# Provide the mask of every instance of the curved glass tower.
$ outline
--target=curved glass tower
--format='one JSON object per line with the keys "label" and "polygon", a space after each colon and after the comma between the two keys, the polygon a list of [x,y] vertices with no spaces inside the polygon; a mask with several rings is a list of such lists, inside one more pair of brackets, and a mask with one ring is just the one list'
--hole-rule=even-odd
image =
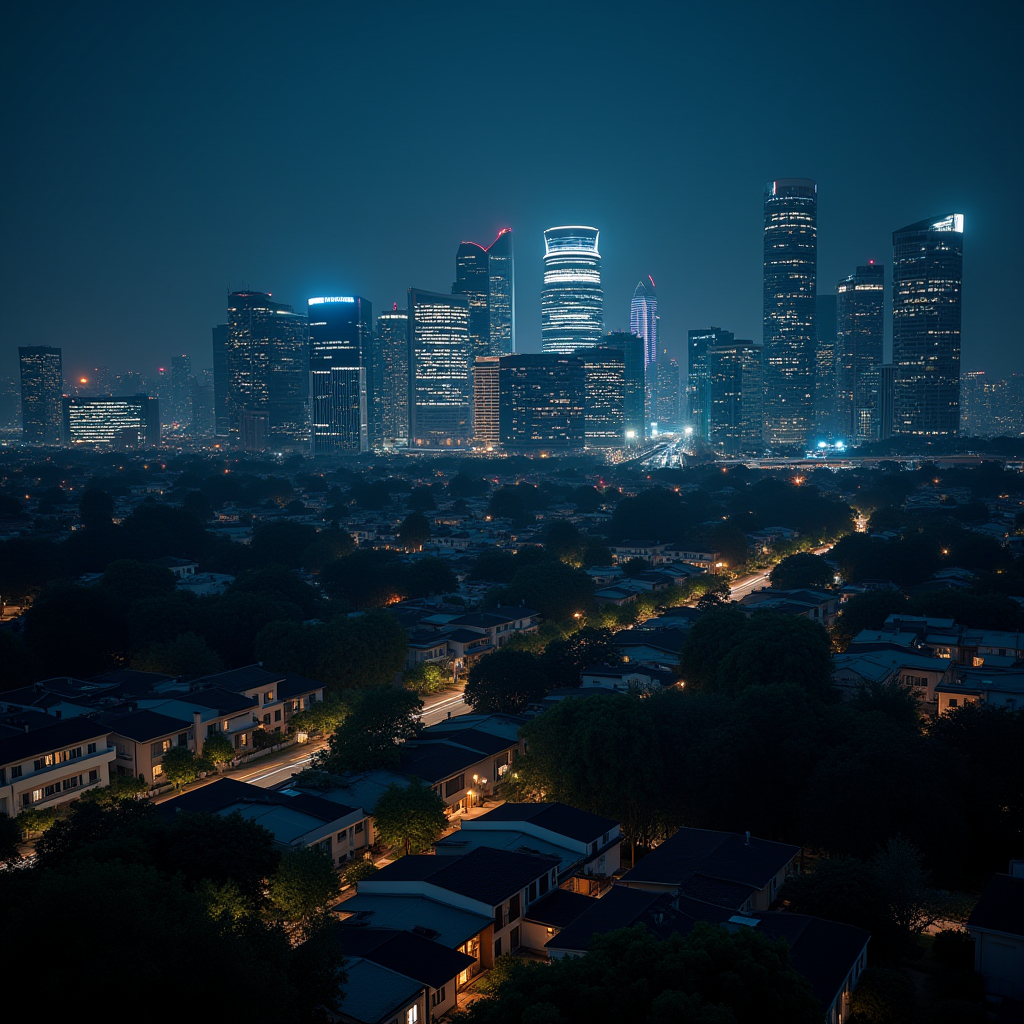
{"label": "curved glass tower", "polygon": [[659,323],[658,304],[653,278],[648,274],[647,283],[641,280],[637,285],[631,302],[630,321],[630,332],[644,339],[644,359],[646,367],[657,360],[658,352],[658,327]]}
{"label": "curved glass tower", "polygon": [[512,228],[503,228],[488,248],[473,242],[461,242],[456,257],[456,279],[451,293],[466,296],[469,303],[471,348],[474,357],[507,355],[514,351],[514,258]]}
{"label": "curved glass tower", "polygon": [[962,260],[963,256],[963,214],[952,214],[920,221],[893,233],[893,292],[894,434],[902,435],[956,437],[959,431]]}
{"label": "curved glass tower", "polygon": [[813,425],[813,402],[816,340],[816,278],[817,190],[815,181],[799,178],[788,178],[767,182],[764,194],[764,234],[763,337],[765,366],[764,441],[769,447],[785,449],[805,446]]}
{"label": "curved glass tower", "polygon": [[598,248],[599,230],[593,227],[581,226],[561,226],[545,230],[544,280],[541,303],[541,321],[542,347],[544,351],[570,354],[581,348],[593,347],[603,339],[603,291],[601,285],[601,258]]}

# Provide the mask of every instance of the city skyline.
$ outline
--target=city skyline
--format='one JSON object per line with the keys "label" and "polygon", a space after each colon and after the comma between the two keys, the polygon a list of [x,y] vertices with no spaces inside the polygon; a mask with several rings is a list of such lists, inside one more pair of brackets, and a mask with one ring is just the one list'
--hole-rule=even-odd
{"label": "city skyline", "polygon": [[[833,283],[870,259],[887,262],[892,230],[946,208],[963,212],[968,226],[962,364],[1004,374],[1020,366],[1014,343],[1021,334],[1010,295],[1024,268],[1015,235],[1024,208],[1012,169],[1020,164],[1021,140],[987,96],[1019,94],[1020,68],[1011,57],[1012,24],[996,39],[977,40],[981,24],[965,25],[963,73],[931,81],[929,97],[955,131],[944,161],[935,163],[925,121],[835,118],[834,111],[869,76],[912,100],[921,93],[918,72],[899,59],[908,46],[938,52],[947,38],[953,5],[907,3],[894,12],[882,37],[857,27],[836,47],[832,18],[761,23],[754,19],[663,4],[650,74],[641,84],[599,76],[568,145],[557,144],[563,123],[543,111],[544,88],[525,71],[555,37],[576,38],[605,52],[628,47],[643,27],[629,22],[583,26],[572,3],[546,13],[544,28],[518,14],[468,23],[453,12],[395,20],[389,35],[389,66],[401,71],[382,84],[369,55],[356,54],[339,76],[316,56],[343,20],[340,12],[324,11],[315,37],[304,19],[280,13],[270,46],[260,17],[240,18],[230,2],[168,26],[158,9],[70,16],[42,31],[41,11],[18,10],[13,30],[27,42],[7,60],[6,137],[19,157],[3,168],[8,210],[0,373],[16,373],[16,345],[61,345],[68,371],[127,366],[148,372],[181,352],[208,366],[209,325],[221,322],[223,294],[247,286],[300,308],[307,295],[360,294],[385,310],[412,285],[448,292],[455,248],[461,239],[488,239],[508,225],[517,233],[517,352],[540,350],[541,231],[554,223],[587,223],[601,228],[606,330],[628,329],[629,301],[637,280],[650,273],[659,284],[662,344],[680,360],[687,330],[722,322],[743,338],[760,338],[760,187],[770,177],[802,174],[820,184],[819,280]],[[460,68],[496,42],[512,63],[503,112],[502,158],[467,176],[464,153],[483,137],[487,96],[459,91]],[[754,96],[782,87],[784,67],[768,57],[791,34],[782,52],[828,53],[799,122],[775,117]],[[418,157],[412,161],[337,160],[338,144],[319,124],[340,90],[361,112],[367,135],[362,151],[379,153],[403,131]],[[235,156],[257,124],[314,139],[315,158],[300,170],[282,158],[241,164]],[[658,159],[630,164],[612,158],[627,111],[641,103],[659,134]],[[447,109],[458,94],[466,125],[447,137],[398,120],[410,94],[423,109]],[[680,31],[706,40],[686,68],[694,103],[680,105],[671,61],[657,56]],[[178,299],[159,320],[146,316],[146,294],[156,281]],[[367,11],[344,17],[344,31],[372,33],[379,20]],[[731,148],[736,137],[745,140],[730,161],[695,161],[694,154]],[[726,56],[744,71],[725,85],[711,71]],[[128,55],[131,89],[125,89],[110,47]],[[262,69],[259,76],[240,74],[243,52]],[[40,70],[51,84],[31,89]],[[1023,13],[1016,5],[1006,15],[1019,24]],[[224,122],[223,110],[250,112]]]}

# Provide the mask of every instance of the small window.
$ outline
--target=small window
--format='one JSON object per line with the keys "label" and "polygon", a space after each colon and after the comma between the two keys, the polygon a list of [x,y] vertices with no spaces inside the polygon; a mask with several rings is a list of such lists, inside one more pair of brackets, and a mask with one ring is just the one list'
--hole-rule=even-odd
{"label": "small window", "polygon": [[363,832],[364,826],[364,821],[360,821],[355,824],[355,833],[359,833]]}
{"label": "small window", "polygon": [[406,1011],[406,1024],[418,1024],[420,1017],[418,1004],[409,1007]]}
{"label": "small window", "polygon": [[10,773],[12,779],[21,778],[23,774],[23,770],[22,765],[15,765],[11,766]]}
{"label": "small window", "polygon": [[88,744],[87,749],[87,753],[90,755],[97,753],[97,744],[94,742]]}
{"label": "small window", "polygon": [[948,706],[951,708],[956,708],[958,705],[958,699],[954,698],[950,698]]}
{"label": "small window", "polygon": [[269,703],[273,701],[274,696],[273,691],[268,691],[263,694],[264,703]]}
{"label": "small window", "polygon": [[93,769],[89,771],[89,783],[91,784],[97,782],[99,779],[99,769]]}
{"label": "small window", "polygon": [[274,713],[274,721],[279,723],[282,719],[282,713],[281,709],[277,709]]}

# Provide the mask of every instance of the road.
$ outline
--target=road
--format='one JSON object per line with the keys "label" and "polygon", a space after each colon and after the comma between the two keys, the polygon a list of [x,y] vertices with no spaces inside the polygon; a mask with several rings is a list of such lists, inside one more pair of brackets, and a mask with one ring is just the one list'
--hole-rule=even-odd
{"label": "road", "polygon": [[[285,749],[274,756],[222,773],[226,776],[265,788],[271,788],[285,783],[290,776],[306,767],[314,753],[327,745],[325,739]],[[463,698],[462,692],[450,690],[431,696],[417,717],[426,725],[433,725],[449,717],[465,713],[469,710]]]}
{"label": "road", "polygon": [[[754,592],[770,585],[769,579],[771,568],[734,580],[730,585],[730,600],[734,602],[740,601],[745,597]],[[831,549],[832,545],[825,545],[813,550],[815,555],[823,555]]]}

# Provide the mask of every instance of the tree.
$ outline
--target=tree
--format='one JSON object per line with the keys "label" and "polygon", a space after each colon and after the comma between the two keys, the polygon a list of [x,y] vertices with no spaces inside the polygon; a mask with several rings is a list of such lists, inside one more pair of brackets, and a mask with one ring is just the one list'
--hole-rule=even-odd
{"label": "tree", "polygon": [[313,917],[322,911],[340,892],[339,878],[329,855],[314,847],[308,847],[284,854],[277,872],[269,879],[269,893],[271,901],[287,920],[298,923],[304,931]]}
{"label": "tree", "polygon": [[379,869],[371,860],[365,859],[354,861],[346,866],[343,875],[344,881],[346,885],[356,885],[359,881],[373,876]]}
{"label": "tree", "polygon": [[169,569],[162,566],[145,563],[130,559],[119,559],[109,564],[104,572],[99,585],[112,599],[124,605],[130,605],[145,599],[165,597],[174,593],[176,584],[175,578]]}
{"label": "tree", "polygon": [[870,967],[863,971],[851,998],[851,1018],[860,1024],[901,1024],[914,1018],[915,998],[913,982],[900,970]]}
{"label": "tree", "polygon": [[471,477],[466,474],[459,472],[450,479],[447,485],[448,494],[454,498],[470,498],[481,497],[487,494],[489,488],[487,482],[482,479]]}
{"label": "tree", "polygon": [[558,621],[572,621],[576,612],[585,614],[592,609],[594,601],[594,586],[592,580],[583,572],[560,562],[546,561],[533,565],[528,565],[517,570],[508,586],[495,598],[504,604],[522,604],[538,612],[546,618]]}
{"label": "tree", "polygon": [[920,852],[912,843],[898,837],[890,840],[873,858],[872,867],[881,887],[889,909],[890,917],[902,935],[908,948],[929,921],[928,906],[927,874],[924,869]]}
{"label": "tree", "polygon": [[260,524],[254,532],[251,544],[251,551],[253,563],[258,566],[263,567],[274,565],[292,569],[301,568],[304,564],[303,559],[306,552],[319,539],[315,526],[281,520]]}
{"label": "tree", "polygon": [[114,509],[114,501],[108,493],[100,489],[88,488],[83,493],[79,503],[79,515],[81,524],[85,529],[97,531],[111,528]]}
{"label": "tree", "polygon": [[400,743],[416,736],[422,727],[418,716],[422,703],[418,696],[408,691],[389,687],[374,687],[352,695],[350,714],[330,738],[328,748],[313,755],[311,767],[338,773],[346,771],[362,771],[396,766],[400,758]]}
{"label": "tree", "polygon": [[635,557],[627,560],[622,567],[623,574],[628,577],[635,577],[650,570],[652,566],[650,562],[645,559],[639,557]]}
{"label": "tree", "polygon": [[378,608],[404,597],[404,580],[400,565],[389,552],[369,549],[359,549],[347,556],[326,564],[320,572],[320,584],[326,594],[347,609]]}
{"label": "tree", "polygon": [[205,639],[193,632],[187,632],[166,643],[156,643],[131,657],[132,668],[190,679],[198,678],[223,671],[224,665],[220,657],[210,649]]}
{"label": "tree", "polygon": [[405,590],[409,597],[428,597],[433,595],[450,593],[458,589],[458,579],[448,562],[441,558],[418,558],[407,570]]}
{"label": "tree", "polygon": [[171,748],[163,754],[161,762],[163,769],[163,775],[176,789],[180,789],[196,780],[203,767],[202,761],[187,747],[178,746]]}
{"label": "tree", "polygon": [[403,520],[398,529],[398,541],[408,550],[419,550],[430,539],[431,533],[430,523],[421,512],[412,512]]}
{"label": "tree", "polygon": [[150,787],[144,777],[127,774],[119,775],[113,773],[108,786],[87,791],[78,799],[95,803],[102,807],[114,807],[126,802],[139,800],[147,794]]}
{"label": "tree", "polygon": [[451,665],[447,661],[443,664],[435,662],[421,662],[405,670],[402,675],[403,685],[414,692],[420,694],[429,694],[439,692],[452,685],[453,674]]}
{"label": "tree", "polygon": [[510,582],[518,567],[516,556],[508,552],[497,549],[489,548],[483,551],[477,556],[469,576],[469,580],[484,581],[499,584],[506,584]]}
{"label": "tree", "polygon": [[315,588],[301,579],[296,573],[282,565],[269,565],[262,568],[250,571],[238,577],[229,589],[229,593],[251,593],[272,595],[275,599],[296,605],[301,608],[304,618],[314,618],[322,612],[324,604],[322,597]]}
{"label": "tree", "polygon": [[477,712],[495,712],[518,714],[532,701],[541,699],[548,688],[541,660],[531,653],[506,647],[482,657],[471,667],[463,698]]}
{"label": "tree", "polygon": [[219,733],[215,733],[205,739],[201,755],[202,761],[217,769],[233,760],[236,753],[232,744],[226,737]]}
{"label": "tree", "polygon": [[405,855],[429,849],[448,826],[445,801],[417,778],[408,786],[392,784],[378,800],[373,812],[375,834],[382,841],[392,847],[401,846]]}
{"label": "tree", "polygon": [[5,814],[0,814],[0,864],[7,865],[20,859],[20,846],[23,836],[22,830],[16,818],[12,818]]}
{"label": "tree", "polygon": [[222,659],[229,668],[239,667],[253,663],[256,637],[267,624],[277,621],[288,620],[299,623],[303,620],[303,612],[299,606],[266,594],[246,593],[229,593],[219,597],[209,598],[203,600],[204,635],[207,643]]}
{"label": "tree", "polygon": [[415,487],[412,489],[408,503],[409,507],[417,512],[433,511],[437,507],[432,488],[429,484],[425,486]]}
{"label": "tree", "polygon": [[699,921],[690,933],[659,940],[642,925],[594,936],[586,956],[557,959],[545,964],[523,960],[503,965],[495,993],[471,1004],[463,1019],[469,1024],[586,1024],[595,1020],[619,1020],[645,1024],[714,1024],[758,1020],[805,1024],[820,1021],[822,1010],[807,981],[792,968],[788,945],[782,940],[770,940],[753,928],[741,928],[733,932]]}
{"label": "tree", "polygon": [[292,715],[288,725],[291,731],[304,731],[308,733],[332,734],[345,719],[350,711],[348,703],[335,694],[328,693],[323,700],[311,704],[305,709]]}
{"label": "tree", "polygon": [[833,634],[842,638],[843,648],[862,630],[867,629],[876,630],[881,629],[889,615],[909,611],[907,598],[898,590],[887,588],[854,595],[841,606]]}
{"label": "tree", "polygon": [[826,589],[833,585],[834,571],[825,559],[809,552],[801,552],[784,557],[770,572],[771,587],[783,589],[811,588]]}
{"label": "tree", "polygon": [[562,639],[555,640],[548,644],[541,660],[543,670],[551,687],[573,687],[581,685],[581,672],[588,666],[620,664],[622,657],[611,630],[594,627],[585,627]]}

